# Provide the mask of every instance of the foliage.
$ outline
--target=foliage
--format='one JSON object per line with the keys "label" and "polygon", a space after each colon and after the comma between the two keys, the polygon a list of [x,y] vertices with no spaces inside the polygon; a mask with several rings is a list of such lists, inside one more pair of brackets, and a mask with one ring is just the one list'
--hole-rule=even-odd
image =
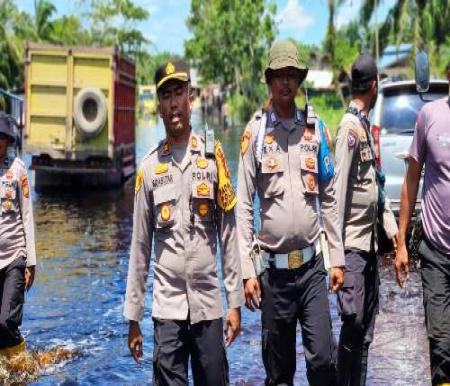
{"label": "foliage", "polygon": [[[434,65],[435,60],[439,61],[441,52],[445,54],[449,45],[448,38],[450,34],[450,2],[445,0],[397,0],[393,4],[389,11],[385,21],[380,25],[380,50],[390,44],[413,43],[413,53],[420,49],[425,49],[430,53],[434,60],[430,60],[433,70],[441,72],[440,67]],[[360,10],[360,23],[367,25],[374,14],[374,0],[364,0]]]}
{"label": "foliage", "polygon": [[134,4],[132,0],[83,0],[89,4],[89,11],[86,15],[90,21],[92,42],[94,46],[101,46],[118,45],[121,51],[130,55],[135,56],[142,52],[145,45],[150,42],[144,36],[140,30],[135,27],[137,22],[146,20],[149,16],[148,11],[141,7]]}
{"label": "foliage", "polygon": [[[242,103],[250,105],[238,111],[252,111],[257,107],[264,89],[260,83],[260,79],[263,72],[268,47],[275,37],[275,23],[274,19],[276,8],[275,3],[269,3],[263,0],[192,0],[190,14],[186,23],[194,36],[185,43],[186,56],[192,60],[204,82],[212,82],[224,85],[233,85],[236,94],[240,94],[244,98]],[[240,97],[235,98],[240,102]]]}

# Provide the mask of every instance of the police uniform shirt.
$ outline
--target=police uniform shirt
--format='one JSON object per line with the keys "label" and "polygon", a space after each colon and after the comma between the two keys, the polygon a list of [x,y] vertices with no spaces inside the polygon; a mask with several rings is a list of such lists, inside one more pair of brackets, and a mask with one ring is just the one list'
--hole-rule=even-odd
{"label": "police uniform shirt", "polygon": [[[341,119],[336,137],[335,150],[336,182],[336,187],[339,215],[345,249],[355,249],[370,252],[373,233],[373,246],[377,251],[377,243],[376,224],[378,213],[378,187],[373,152],[365,129],[357,116],[348,112]],[[397,225],[392,211],[389,204],[389,200],[386,198],[383,222],[387,235],[392,238],[397,232]],[[358,108],[355,104],[351,102],[350,107]],[[371,136],[370,141],[374,142]]]}
{"label": "police uniform shirt", "polygon": [[318,154],[321,142],[321,136],[306,125],[303,113],[297,109],[292,125],[286,128],[272,109],[268,115],[261,155],[257,152],[257,140],[261,124],[262,114],[257,112],[247,126],[242,136],[238,176],[238,195],[237,211],[238,241],[244,279],[256,276],[250,256],[253,235],[254,213],[254,198],[256,191],[260,202],[260,231],[258,237],[262,248],[277,253],[286,253],[313,245],[320,233],[320,226],[316,208],[316,195],[319,195],[325,230],[327,234],[330,248],[331,266],[344,266],[344,255],[339,227],[333,182],[333,178],[323,182],[318,180]]}
{"label": "police uniform shirt", "polygon": [[145,157],[137,174],[132,238],[124,313],[126,319],[139,321],[143,317],[146,288],[153,238],[154,242],[154,271],[152,316],[159,319],[190,320],[192,324],[205,320],[212,320],[224,316],[216,265],[217,239],[220,243],[224,284],[229,309],[239,307],[244,300],[242,279],[236,245],[236,233],[234,207],[236,201],[229,177],[229,173],[221,146],[216,141],[215,158],[205,158],[204,139],[192,133],[186,154],[179,164],[173,161],[172,149],[168,142],[162,141],[157,148]]}
{"label": "police uniform shirt", "polygon": [[26,170],[22,161],[18,158],[11,159],[7,157],[2,165],[0,165],[0,269],[4,268],[17,258],[26,256],[27,266],[32,266],[36,265],[34,223],[31,198]]}

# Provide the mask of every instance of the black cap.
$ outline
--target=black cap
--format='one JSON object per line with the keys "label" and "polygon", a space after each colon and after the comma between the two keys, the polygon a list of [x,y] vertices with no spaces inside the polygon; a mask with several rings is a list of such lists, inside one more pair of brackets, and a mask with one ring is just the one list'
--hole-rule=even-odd
{"label": "black cap", "polygon": [[371,81],[377,80],[378,76],[378,70],[375,62],[371,55],[363,53],[356,59],[352,66],[351,70],[352,90],[358,90],[362,91],[367,90],[370,86]]}
{"label": "black cap", "polygon": [[189,68],[185,61],[181,60],[168,60],[158,67],[155,73],[154,80],[157,90],[167,81],[171,79],[176,79],[181,81],[186,82],[190,80]]}

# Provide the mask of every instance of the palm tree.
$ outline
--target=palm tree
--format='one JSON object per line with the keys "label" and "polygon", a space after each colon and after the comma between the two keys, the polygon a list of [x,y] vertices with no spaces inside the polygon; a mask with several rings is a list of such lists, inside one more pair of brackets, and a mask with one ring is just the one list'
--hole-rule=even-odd
{"label": "palm tree", "polygon": [[49,20],[56,11],[56,7],[50,1],[46,0],[34,0],[35,16],[35,30],[36,38],[41,41],[52,41],[53,27],[53,23]]}

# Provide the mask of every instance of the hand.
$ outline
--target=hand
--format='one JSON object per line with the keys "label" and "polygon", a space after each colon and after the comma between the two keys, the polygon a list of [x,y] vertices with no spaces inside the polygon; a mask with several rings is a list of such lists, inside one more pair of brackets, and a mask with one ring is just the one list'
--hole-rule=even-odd
{"label": "hand", "polygon": [[405,243],[402,243],[398,248],[396,252],[394,267],[395,267],[396,277],[397,282],[401,289],[403,288],[403,284],[405,280],[409,274],[409,258],[407,249]]}
{"label": "hand", "polygon": [[227,313],[224,329],[226,347],[230,346],[240,332],[241,314],[240,307],[236,308],[228,309]]}
{"label": "hand", "polygon": [[130,352],[135,361],[139,364],[143,354],[142,343],[143,345],[143,337],[140,328],[139,323],[136,321],[130,320],[129,324],[129,328],[128,345]]}
{"label": "hand", "polygon": [[260,307],[261,296],[261,292],[259,283],[256,277],[254,277],[244,280],[244,284],[245,302],[247,308],[254,312],[258,308]]}
{"label": "hand", "polygon": [[338,292],[342,286],[344,282],[344,268],[342,267],[333,267],[330,269],[329,278],[330,278],[329,283],[329,290],[334,293]]}
{"label": "hand", "polygon": [[25,289],[28,293],[29,290],[32,286],[34,282],[35,274],[35,266],[29,266],[25,268]]}

